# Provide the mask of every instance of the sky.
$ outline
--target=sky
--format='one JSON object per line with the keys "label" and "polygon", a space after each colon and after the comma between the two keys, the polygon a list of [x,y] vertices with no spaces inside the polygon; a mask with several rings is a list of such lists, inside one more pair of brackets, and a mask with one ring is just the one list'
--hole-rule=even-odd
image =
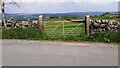
{"label": "sky", "polygon": [[[5,11],[7,13],[59,13],[74,12],[107,12],[118,11],[118,4],[119,0],[14,0],[20,7],[19,9],[17,6],[10,4],[9,5],[10,0],[6,0]],[[1,10],[0,12],[1,14]]]}
{"label": "sky", "polygon": [[[119,2],[119,0],[15,0],[13,1],[20,2]],[[10,2],[12,0],[5,0],[7,2]],[[1,0],[3,1],[5,1],[3,0]]]}

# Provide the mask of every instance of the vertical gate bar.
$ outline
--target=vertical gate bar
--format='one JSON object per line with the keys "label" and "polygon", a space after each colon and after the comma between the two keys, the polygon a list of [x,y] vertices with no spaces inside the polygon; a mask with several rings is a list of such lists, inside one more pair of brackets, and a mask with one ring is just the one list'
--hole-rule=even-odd
{"label": "vertical gate bar", "polygon": [[63,23],[63,36],[64,34],[64,21]]}

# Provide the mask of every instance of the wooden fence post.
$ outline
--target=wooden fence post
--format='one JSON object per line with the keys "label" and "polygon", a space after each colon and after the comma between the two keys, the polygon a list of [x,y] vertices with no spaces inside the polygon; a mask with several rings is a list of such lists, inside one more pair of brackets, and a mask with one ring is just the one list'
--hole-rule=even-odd
{"label": "wooden fence post", "polygon": [[85,31],[86,35],[88,35],[89,37],[90,33],[90,15],[88,13],[85,17]]}
{"label": "wooden fence post", "polygon": [[43,16],[41,14],[38,18],[38,27],[40,32],[43,32],[44,28],[42,20]]}

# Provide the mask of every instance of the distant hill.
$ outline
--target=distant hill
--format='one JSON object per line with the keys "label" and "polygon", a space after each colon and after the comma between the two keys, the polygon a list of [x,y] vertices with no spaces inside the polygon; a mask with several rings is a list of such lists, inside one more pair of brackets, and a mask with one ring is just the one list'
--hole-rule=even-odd
{"label": "distant hill", "polygon": [[[26,14],[22,13],[12,14],[6,14],[6,16],[7,20],[11,18],[9,17],[12,17],[16,20],[25,20],[29,19],[32,20],[37,19],[39,15],[43,15],[43,19],[44,18],[52,16],[76,16],[78,18],[83,17],[87,14],[89,14],[93,16],[103,15],[102,14],[106,12],[70,12],[68,13],[49,13],[35,14]],[[118,14],[118,12],[109,12],[113,14]],[[1,20],[1,16],[0,14],[0,18]]]}

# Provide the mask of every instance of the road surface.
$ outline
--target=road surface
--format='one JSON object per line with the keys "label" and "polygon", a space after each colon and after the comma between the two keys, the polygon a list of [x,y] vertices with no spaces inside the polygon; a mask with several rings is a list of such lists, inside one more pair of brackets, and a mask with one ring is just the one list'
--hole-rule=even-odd
{"label": "road surface", "polygon": [[28,40],[30,41],[24,40],[2,40],[2,65],[5,66],[118,66],[118,45],[116,44],[111,44],[99,43],[81,42],[70,42],[52,41],[36,41]]}

